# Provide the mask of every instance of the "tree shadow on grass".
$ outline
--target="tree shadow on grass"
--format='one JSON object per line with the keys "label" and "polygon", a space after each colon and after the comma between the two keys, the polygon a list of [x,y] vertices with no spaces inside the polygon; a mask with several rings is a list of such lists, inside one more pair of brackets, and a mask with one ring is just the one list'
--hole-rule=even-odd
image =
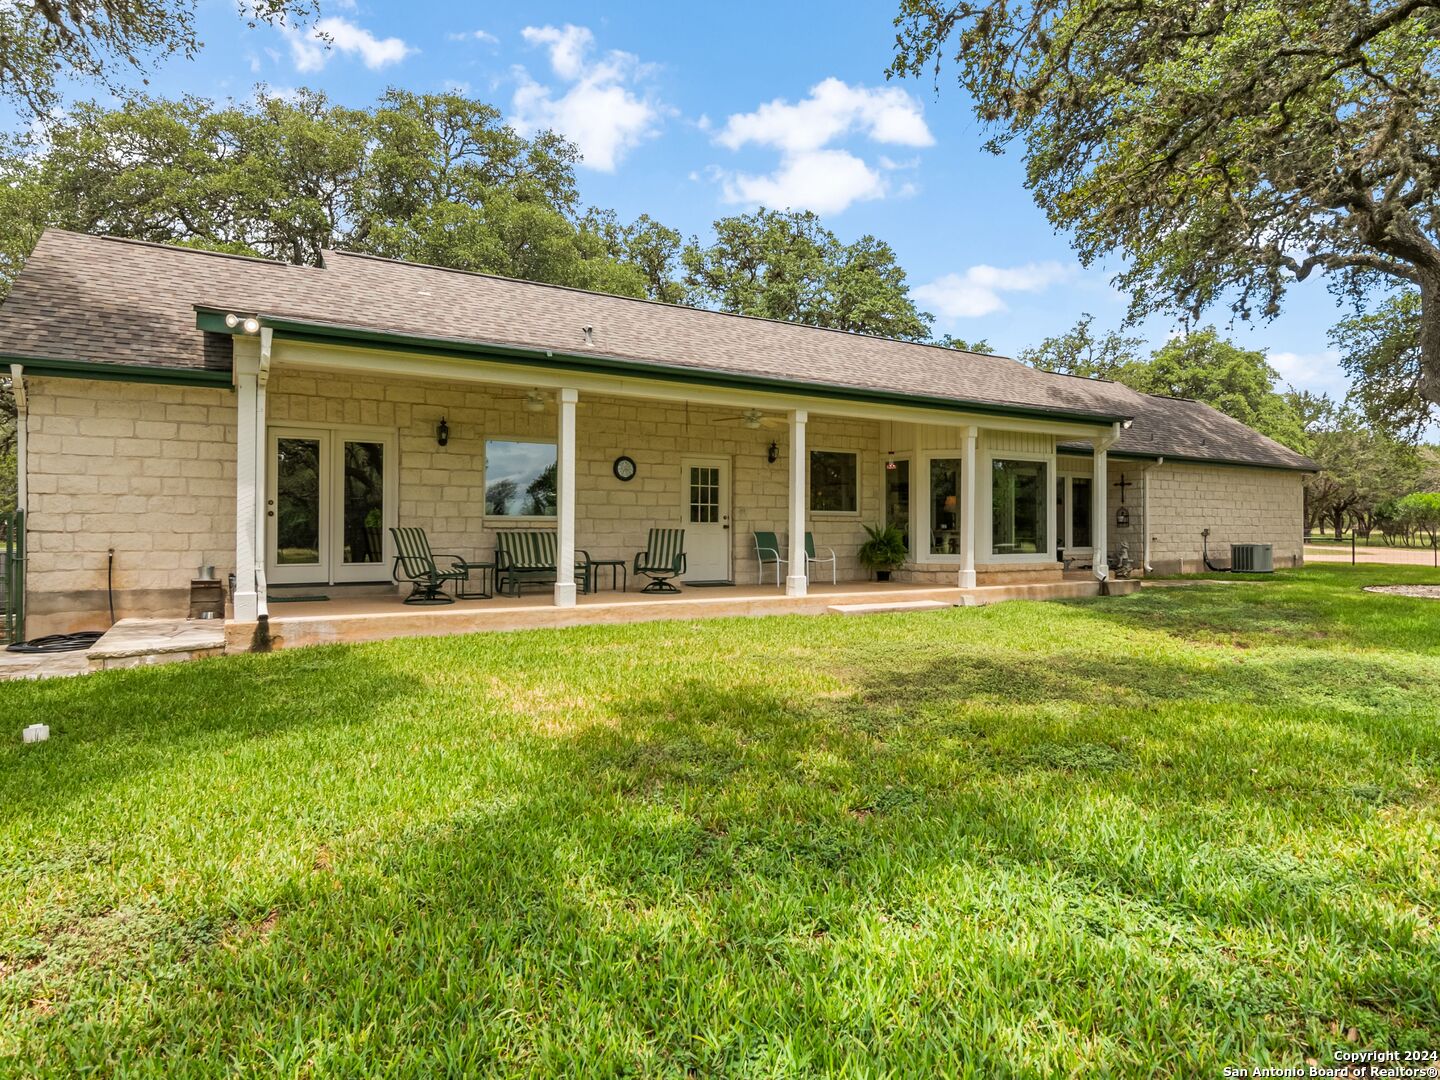
{"label": "tree shadow on grass", "polygon": [[387,1066],[394,1071],[810,1073],[848,1066],[913,1071],[965,1063],[990,1070],[1064,1068],[1072,1053],[1124,1073],[1320,1048],[1330,1017],[1357,1024],[1381,1046],[1440,1033],[1440,1009],[1430,996],[1440,964],[1408,919],[1353,893],[1332,868],[1308,866],[1276,850],[1187,835],[1171,816],[1184,787],[1126,807],[1105,802],[1099,790],[1142,769],[1130,759],[1101,763],[1000,759],[986,771],[933,773],[925,742],[878,741],[828,705],[806,706],[762,686],[691,679],[613,703],[602,722],[532,742],[545,783],[499,791],[452,814],[381,838],[350,863],[315,873],[281,903],[269,938],[197,953],[184,980],[158,987],[139,1027],[120,1033],[103,1021],[75,1035],[76,1063],[113,1062],[117,1047],[163,1046],[166,1060],[267,1067],[304,1061],[320,1071]]}
{"label": "tree shadow on grass", "polygon": [[1265,581],[1201,583],[1186,587],[1144,589],[1138,594],[1122,599],[1060,602],[1067,610],[1082,609],[1087,619],[1113,626],[1157,633],[1202,644],[1239,644],[1244,647],[1279,646],[1320,650],[1369,649],[1434,656],[1440,653],[1440,602],[1366,593],[1365,586],[1389,578],[1366,573],[1352,577],[1301,577],[1288,575]]}
{"label": "tree shadow on grass", "polygon": [[52,741],[40,746],[0,747],[0,824],[39,811],[52,812],[70,800],[104,793],[108,788],[154,770],[184,770],[187,757],[219,754],[252,741],[275,738],[300,728],[329,728],[373,722],[392,703],[415,693],[421,683],[415,674],[392,661],[384,650],[330,647],[259,656],[233,657],[36,682],[0,683],[0,707],[6,714],[49,725]]}

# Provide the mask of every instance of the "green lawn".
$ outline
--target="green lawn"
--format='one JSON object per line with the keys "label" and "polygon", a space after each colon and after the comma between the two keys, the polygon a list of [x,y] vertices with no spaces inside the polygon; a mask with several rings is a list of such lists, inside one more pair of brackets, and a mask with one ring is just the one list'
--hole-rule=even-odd
{"label": "green lawn", "polygon": [[[1219,1075],[1226,1064],[1296,1064],[1358,1047],[1440,1049],[1440,602],[1363,594],[1363,582],[1440,582],[1426,567],[1319,567],[1252,583],[1147,590],[1137,597],[884,616],[736,620],[534,632],[305,650],[0,688],[0,1073],[211,1075],[225,1068],[298,1076],[502,1073],[604,1075],[1062,1075],[1076,1073]],[[22,748],[20,726],[49,722],[51,742]]]}

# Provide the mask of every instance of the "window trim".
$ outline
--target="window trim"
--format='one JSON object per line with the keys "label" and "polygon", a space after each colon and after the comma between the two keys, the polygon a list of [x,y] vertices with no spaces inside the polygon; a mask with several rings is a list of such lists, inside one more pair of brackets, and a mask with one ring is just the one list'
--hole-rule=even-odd
{"label": "window trim", "polygon": [[[1060,565],[1055,557],[1052,541],[1056,534],[1056,511],[1054,489],[1048,478],[1058,475],[1055,453],[997,449],[987,449],[980,452],[978,464],[983,466],[984,481],[988,495],[986,507],[977,524],[977,563],[1032,565]],[[1011,553],[999,554],[993,551],[994,464],[996,460],[1009,461],[1034,461],[1048,465],[1045,500],[1047,523],[1046,550],[1034,553]]]}
{"label": "window trim", "polygon": [[[558,528],[559,478],[559,454],[558,437],[514,436],[481,434],[481,515],[482,527],[491,529],[511,527],[522,528],[547,525]],[[488,493],[489,480],[488,467],[488,446],[489,442],[502,442],[547,445],[555,448],[557,468],[557,513],[553,515],[497,515],[489,512]]]}
{"label": "window trim", "polygon": [[[806,448],[806,495],[807,511],[812,518],[831,519],[857,519],[861,516],[862,496],[862,451],[850,448],[836,448],[820,445],[813,445]],[[813,457],[817,453],[844,454],[852,457],[855,463],[854,480],[855,508],[851,510],[818,510],[813,507],[812,469]]]}

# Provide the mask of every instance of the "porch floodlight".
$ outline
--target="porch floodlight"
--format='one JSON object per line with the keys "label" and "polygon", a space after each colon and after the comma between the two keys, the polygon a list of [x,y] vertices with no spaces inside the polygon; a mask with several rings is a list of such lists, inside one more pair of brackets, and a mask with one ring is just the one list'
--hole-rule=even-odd
{"label": "porch floodlight", "polygon": [[227,328],[233,329],[239,324],[240,320],[238,316],[234,313],[228,313],[225,317],[224,321]]}
{"label": "porch floodlight", "polygon": [[247,334],[253,334],[258,333],[260,326],[258,319],[252,316],[244,319],[243,328]]}

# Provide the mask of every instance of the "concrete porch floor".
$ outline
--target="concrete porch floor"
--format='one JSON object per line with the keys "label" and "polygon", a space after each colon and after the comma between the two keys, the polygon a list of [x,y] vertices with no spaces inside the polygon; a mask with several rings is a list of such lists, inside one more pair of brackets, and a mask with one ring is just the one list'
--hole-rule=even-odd
{"label": "concrete porch floor", "polygon": [[[497,596],[488,600],[462,600],[443,606],[404,605],[400,595],[347,597],[328,600],[270,604],[270,648],[492,631],[665,620],[788,614],[849,614],[975,606],[1017,599],[1050,600],[1101,596],[1102,586],[1090,576],[1082,580],[960,588],[870,582],[812,585],[806,597],[787,597],[780,587],[761,585],[683,589],[679,594],[601,591],[578,597],[575,608],[555,608],[549,588],[534,590],[519,597]],[[253,648],[256,624],[231,622],[225,626],[227,652],[243,652]],[[1107,595],[1123,595],[1139,590],[1139,580],[1111,582]]]}

